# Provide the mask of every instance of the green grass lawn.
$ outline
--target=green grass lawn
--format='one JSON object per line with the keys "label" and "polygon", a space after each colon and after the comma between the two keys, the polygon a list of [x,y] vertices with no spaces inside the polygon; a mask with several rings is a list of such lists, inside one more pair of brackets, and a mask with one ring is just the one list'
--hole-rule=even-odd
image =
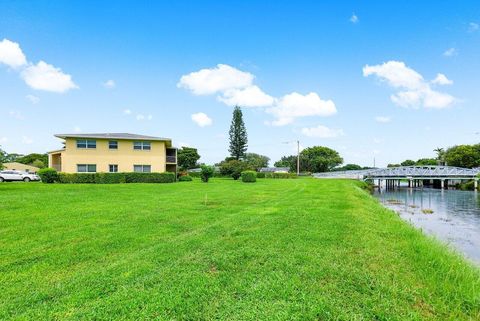
{"label": "green grass lawn", "polygon": [[480,271],[439,243],[425,236],[405,223],[394,213],[385,209],[353,181],[304,179],[290,180],[260,180],[253,185],[237,181],[216,179],[207,184],[198,181],[172,184],[62,185],[10,183],[0,184],[0,319],[43,320],[379,320],[480,320]]}

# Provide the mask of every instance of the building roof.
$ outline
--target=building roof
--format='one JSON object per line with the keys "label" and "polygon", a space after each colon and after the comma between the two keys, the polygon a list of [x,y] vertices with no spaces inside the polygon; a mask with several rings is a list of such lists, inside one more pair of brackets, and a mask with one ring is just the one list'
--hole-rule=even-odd
{"label": "building roof", "polygon": [[28,168],[29,169],[34,171],[38,171],[40,168],[34,166],[16,162],[6,162],[8,163],[3,163],[3,166],[8,170],[19,170]]}
{"label": "building roof", "polygon": [[265,167],[258,170],[261,172],[274,172],[285,171],[287,172],[291,169],[288,167]]}
{"label": "building roof", "polygon": [[69,138],[86,138],[107,139],[130,140],[139,140],[160,141],[171,141],[171,138],[166,138],[150,136],[134,134],[126,133],[104,133],[82,134],[77,133],[75,134],[55,134],[54,136],[62,139]]}

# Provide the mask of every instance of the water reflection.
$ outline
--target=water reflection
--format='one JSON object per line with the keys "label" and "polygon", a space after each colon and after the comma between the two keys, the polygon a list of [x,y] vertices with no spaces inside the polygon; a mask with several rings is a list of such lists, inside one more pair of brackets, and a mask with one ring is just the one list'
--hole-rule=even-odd
{"label": "water reflection", "polygon": [[384,190],[378,191],[374,194],[386,206],[398,212],[401,217],[427,233],[434,235],[438,238],[445,241],[480,265],[480,201],[479,192],[450,190],[442,190],[427,188],[418,188],[416,189],[404,188],[394,190]]}

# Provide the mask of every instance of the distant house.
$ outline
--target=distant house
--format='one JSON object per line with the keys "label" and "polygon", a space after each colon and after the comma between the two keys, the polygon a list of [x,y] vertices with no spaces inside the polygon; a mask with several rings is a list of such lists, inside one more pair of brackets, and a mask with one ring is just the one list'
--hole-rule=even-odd
{"label": "distant house", "polygon": [[288,173],[290,170],[290,168],[286,167],[264,167],[259,170],[259,172],[268,173]]}
{"label": "distant house", "polygon": [[99,134],[57,134],[55,136],[64,140],[64,147],[59,150],[48,152],[49,166],[59,171],[69,173],[119,172],[176,172],[177,168],[177,150],[172,145],[171,139],[165,138],[125,133],[101,133]]}
{"label": "distant house", "polygon": [[[192,173],[199,173],[203,170],[200,168],[194,168],[192,169],[188,169],[187,172]],[[220,171],[220,167],[218,166],[214,166],[214,171],[215,173],[219,173]]]}
{"label": "distant house", "polygon": [[22,164],[23,163],[14,162],[11,162],[7,163],[3,163],[4,170],[14,170],[31,173],[36,173],[38,172],[40,168],[34,166]]}

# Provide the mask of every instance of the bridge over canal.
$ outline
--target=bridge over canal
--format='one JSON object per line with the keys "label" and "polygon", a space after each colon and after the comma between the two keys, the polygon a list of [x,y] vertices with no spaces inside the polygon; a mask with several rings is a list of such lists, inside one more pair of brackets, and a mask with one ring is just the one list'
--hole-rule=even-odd
{"label": "bridge over canal", "polygon": [[401,181],[407,180],[410,187],[421,186],[426,182],[430,182],[439,181],[442,189],[448,186],[448,180],[463,181],[474,181],[475,188],[478,188],[478,184],[480,168],[472,169],[448,166],[403,166],[397,167],[374,169],[347,171],[336,172],[316,173],[312,175],[317,178],[345,178],[363,180],[377,181],[379,187],[384,180],[387,187],[392,187],[399,186]]}

